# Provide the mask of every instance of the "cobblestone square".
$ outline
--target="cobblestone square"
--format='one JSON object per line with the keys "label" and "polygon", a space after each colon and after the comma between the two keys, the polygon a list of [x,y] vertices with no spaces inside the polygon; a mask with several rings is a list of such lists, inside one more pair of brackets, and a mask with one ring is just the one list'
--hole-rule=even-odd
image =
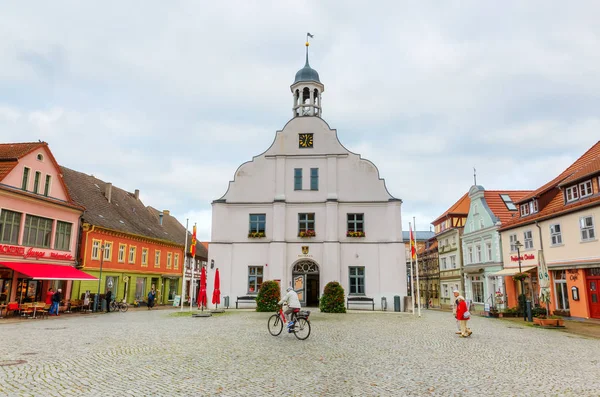
{"label": "cobblestone square", "polygon": [[178,317],[176,309],[103,314],[72,314],[46,320],[34,320],[0,324],[0,331],[5,342],[0,360],[0,395],[15,396],[467,396],[600,396],[600,340],[576,336],[557,330],[536,329],[516,323],[477,317],[469,321],[474,334],[469,338],[458,338],[451,313],[426,311],[420,319],[409,314],[365,312],[334,315],[315,312],[311,313],[312,333],[306,341],[300,341],[287,332],[273,338],[267,331],[267,318],[272,314],[232,310],[206,318]]}

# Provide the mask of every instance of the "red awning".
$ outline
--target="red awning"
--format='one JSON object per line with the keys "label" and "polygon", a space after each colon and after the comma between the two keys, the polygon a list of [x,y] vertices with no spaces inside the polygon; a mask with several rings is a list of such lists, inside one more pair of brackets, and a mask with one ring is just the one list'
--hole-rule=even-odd
{"label": "red awning", "polygon": [[0,264],[32,278],[36,280],[97,280],[97,278],[74,268],[74,267],[67,265],[41,264],[34,263],[1,262]]}

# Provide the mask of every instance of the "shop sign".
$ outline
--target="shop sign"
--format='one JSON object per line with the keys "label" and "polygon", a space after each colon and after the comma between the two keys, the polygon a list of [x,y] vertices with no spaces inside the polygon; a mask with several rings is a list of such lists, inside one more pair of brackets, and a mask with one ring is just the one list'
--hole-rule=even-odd
{"label": "shop sign", "polygon": [[0,244],[0,254],[22,257],[26,259],[29,258],[47,258],[63,260],[72,260],[73,256],[69,253],[55,252],[48,252],[37,250],[31,247],[31,248],[19,246],[8,245]]}
{"label": "shop sign", "polygon": [[[520,257],[521,260],[531,260],[535,259],[535,255],[533,254],[525,254]],[[513,255],[510,257],[512,262],[517,262],[519,261],[519,257],[517,255]]]}

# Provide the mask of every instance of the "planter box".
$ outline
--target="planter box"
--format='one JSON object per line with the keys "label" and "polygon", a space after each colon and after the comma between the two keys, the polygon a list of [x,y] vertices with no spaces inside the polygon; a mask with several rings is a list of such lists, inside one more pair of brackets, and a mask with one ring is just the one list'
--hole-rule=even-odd
{"label": "planter box", "polygon": [[534,325],[535,324],[544,327],[564,327],[564,320],[562,319],[549,319],[533,318]]}

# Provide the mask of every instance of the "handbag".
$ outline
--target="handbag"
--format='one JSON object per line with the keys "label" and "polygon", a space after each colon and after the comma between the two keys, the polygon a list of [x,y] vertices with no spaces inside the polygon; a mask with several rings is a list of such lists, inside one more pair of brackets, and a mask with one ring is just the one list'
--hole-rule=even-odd
{"label": "handbag", "polygon": [[463,318],[468,319],[470,318],[470,313],[469,311],[465,311],[463,314]]}

